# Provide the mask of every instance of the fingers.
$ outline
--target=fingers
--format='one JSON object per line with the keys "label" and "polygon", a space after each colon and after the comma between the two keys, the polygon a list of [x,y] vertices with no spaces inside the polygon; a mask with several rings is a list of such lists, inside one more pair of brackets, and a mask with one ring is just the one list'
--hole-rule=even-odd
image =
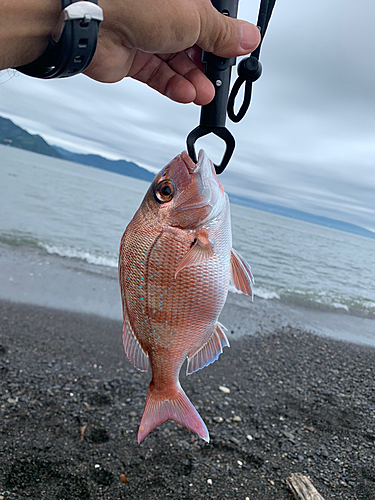
{"label": "fingers", "polygon": [[197,44],[204,50],[215,54],[221,57],[233,57],[247,54],[254,50],[260,43],[260,34],[258,29],[253,25],[247,22],[231,18],[220,13],[211,5],[201,12],[201,29],[199,38]]}
{"label": "fingers", "polygon": [[194,47],[188,50],[189,55],[185,52],[175,54],[153,55],[134,49],[129,49],[110,42],[106,38],[99,46],[92,62],[84,74],[100,82],[107,83],[117,82],[128,76],[144,83],[176,102],[185,103],[193,102],[198,105],[208,104],[214,98],[214,88],[212,84],[203,74],[203,66],[200,60],[200,49]]}
{"label": "fingers", "polygon": [[211,82],[206,78],[202,72],[185,52],[181,52],[172,56],[168,55],[157,56],[138,51],[135,57],[131,68],[128,75],[146,84],[174,101],[182,103],[188,103],[193,102],[199,105],[204,105],[211,101],[214,96],[214,88]]}
{"label": "fingers", "polygon": [[[213,99],[215,92],[214,87],[210,81],[205,76],[203,72],[204,67],[201,61],[201,50],[197,47],[193,47],[187,51],[174,54],[172,58],[168,58],[168,65],[173,71],[182,76],[192,84],[195,88],[196,96],[193,101],[187,101],[200,105],[208,104]],[[163,60],[164,56],[160,56]]]}
{"label": "fingers", "polygon": [[[202,49],[225,58],[247,54],[256,48],[260,41],[259,29],[249,23],[225,16],[218,12],[209,0],[157,0],[139,0],[139,2],[126,4],[126,23],[122,23],[118,9],[110,8],[112,0],[99,0],[105,11],[105,22],[100,29],[97,50],[93,60],[85,73],[93,79],[103,82],[116,82],[127,76],[135,78],[173,100],[182,103],[194,102],[199,105],[208,104],[214,97],[214,86],[203,74],[203,66],[200,59]],[[175,54],[172,58],[167,52]]]}
{"label": "fingers", "polygon": [[196,94],[195,89],[191,83],[183,78],[183,76],[179,75],[171,68],[159,56],[138,51],[129,74],[133,78],[146,84],[152,88],[178,102],[186,103],[194,101]]}

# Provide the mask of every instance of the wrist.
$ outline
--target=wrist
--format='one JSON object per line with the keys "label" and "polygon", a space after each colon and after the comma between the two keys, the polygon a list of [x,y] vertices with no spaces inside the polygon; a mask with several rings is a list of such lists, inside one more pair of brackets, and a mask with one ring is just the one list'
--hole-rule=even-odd
{"label": "wrist", "polygon": [[52,34],[58,36],[61,16],[61,0],[0,0],[0,69],[18,66],[29,63],[37,59],[44,51]]}

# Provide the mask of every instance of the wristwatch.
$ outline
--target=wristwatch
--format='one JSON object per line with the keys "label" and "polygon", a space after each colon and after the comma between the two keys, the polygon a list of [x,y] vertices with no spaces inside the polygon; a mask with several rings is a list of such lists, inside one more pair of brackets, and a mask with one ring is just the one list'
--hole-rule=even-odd
{"label": "wristwatch", "polygon": [[100,24],[103,19],[103,11],[98,5],[98,0],[62,0],[62,9],[64,13],[64,25],[59,40],[55,41],[51,38],[47,48],[43,54],[37,59],[31,63],[14,68],[18,71],[30,76],[44,79],[59,78],[73,76],[83,72],[90,63],[95,53],[99,28]]}

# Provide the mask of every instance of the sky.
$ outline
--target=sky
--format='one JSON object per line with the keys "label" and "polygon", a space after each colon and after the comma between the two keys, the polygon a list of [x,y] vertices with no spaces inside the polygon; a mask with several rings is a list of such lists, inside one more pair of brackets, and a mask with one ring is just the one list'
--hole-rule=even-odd
{"label": "sky", "polygon": [[[371,0],[344,1],[340,0],[317,0],[309,2],[277,0],[260,55],[264,75],[253,85],[252,104],[245,118],[237,125],[227,120],[227,126],[236,138],[236,149],[232,160],[220,179],[227,192],[353,223],[375,232],[375,2]],[[67,79],[46,81],[29,78],[12,70],[0,72],[0,115],[9,118],[32,133],[38,133],[50,143],[75,152],[100,154],[112,159],[126,158],[156,172],[184,149],[187,134],[199,124],[200,107],[174,103],[139,82],[128,79],[116,84],[100,84],[82,75]],[[220,139],[209,137],[197,141],[197,149],[203,147],[216,163],[220,160],[224,146]],[[255,23],[259,4],[251,0],[240,0],[239,17]]]}

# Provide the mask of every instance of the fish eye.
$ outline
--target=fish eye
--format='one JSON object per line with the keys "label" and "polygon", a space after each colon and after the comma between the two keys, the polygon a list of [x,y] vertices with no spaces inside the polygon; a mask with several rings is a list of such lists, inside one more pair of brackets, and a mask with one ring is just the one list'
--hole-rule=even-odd
{"label": "fish eye", "polygon": [[156,200],[160,203],[165,203],[171,201],[175,193],[175,189],[173,184],[171,181],[167,180],[163,180],[156,186],[155,190],[155,194]]}

